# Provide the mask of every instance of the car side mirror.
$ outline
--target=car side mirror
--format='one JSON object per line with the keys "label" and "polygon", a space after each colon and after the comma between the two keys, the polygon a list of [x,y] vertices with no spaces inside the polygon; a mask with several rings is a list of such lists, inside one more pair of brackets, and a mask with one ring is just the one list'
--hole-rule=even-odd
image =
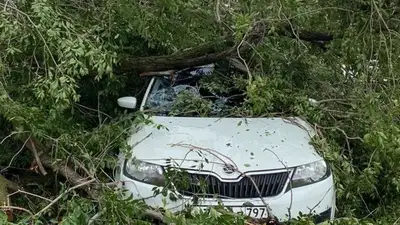
{"label": "car side mirror", "polygon": [[137,101],[138,100],[134,97],[126,96],[128,97],[122,97],[118,99],[118,105],[123,108],[132,109],[136,108]]}

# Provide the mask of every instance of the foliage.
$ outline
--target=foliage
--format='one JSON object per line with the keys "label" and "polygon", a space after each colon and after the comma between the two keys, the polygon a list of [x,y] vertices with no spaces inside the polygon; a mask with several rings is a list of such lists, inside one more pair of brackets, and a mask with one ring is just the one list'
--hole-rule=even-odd
{"label": "foliage", "polygon": [[[0,122],[1,130],[0,167],[11,178],[9,163],[14,167],[28,167],[32,159],[29,151],[18,152],[27,137],[34,137],[46,148],[54,163],[64,160],[81,163],[91,175],[106,183],[116,164],[115,152],[126,149],[126,138],[132,123],[132,116],[137,116],[133,123],[149,122],[145,118],[118,110],[115,99],[119,96],[128,93],[143,95],[143,81],[130,74],[115,76],[112,71],[126,56],[145,56],[172,53],[231,35],[241,42],[253,22],[261,20],[268,24],[268,36],[262,44],[253,48],[251,52],[243,56],[251,69],[251,81],[241,79],[233,74],[220,80],[213,79],[203,84],[205,88],[223,93],[234,86],[245,93],[246,104],[234,109],[233,113],[241,116],[296,115],[304,117],[317,128],[318,134],[313,143],[333,168],[337,191],[339,219],[333,224],[393,224],[399,216],[400,165],[399,86],[400,62],[397,57],[400,52],[398,3],[394,1],[376,0],[340,1],[294,0],[264,1],[257,0],[247,1],[175,1],[156,0],[152,1],[102,0],[98,2],[53,0],[12,0],[1,3],[0,24]],[[84,224],[99,212],[98,222],[108,224],[148,224],[147,220],[140,216],[147,207],[137,200],[121,200],[122,194],[110,188],[103,188],[102,197],[94,201],[78,191],[69,193],[41,218],[35,218],[36,225],[61,219],[63,224]],[[176,215],[166,212],[166,220],[179,224],[244,224],[244,218],[225,212],[218,214],[218,207],[193,217],[190,212]],[[328,31],[335,36],[325,51],[312,44],[276,35],[281,26],[288,23],[291,27],[315,31]],[[196,113],[205,117],[210,111],[210,103],[202,99],[194,99],[189,96],[182,96],[173,113]],[[41,184],[31,192],[51,198],[66,190],[58,185],[65,180],[56,180],[52,191],[43,191]],[[42,199],[40,204],[25,204],[32,212],[37,212],[48,203]],[[23,222],[30,219],[28,213],[18,212],[15,221]],[[296,224],[311,224],[303,217]],[[0,212],[0,224],[6,223],[4,215]],[[317,104],[309,103],[308,98],[316,99]],[[23,197],[19,196],[12,201],[19,202]]]}
{"label": "foliage", "polygon": [[175,103],[172,108],[172,110],[169,114],[172,116],[179,115],[186,115],[188,116],[193,115],[206,116],[210,113],[211,109],[211,102],[199,97],[193,95],[192,93],[188,92],[183,92],[178,95]]}

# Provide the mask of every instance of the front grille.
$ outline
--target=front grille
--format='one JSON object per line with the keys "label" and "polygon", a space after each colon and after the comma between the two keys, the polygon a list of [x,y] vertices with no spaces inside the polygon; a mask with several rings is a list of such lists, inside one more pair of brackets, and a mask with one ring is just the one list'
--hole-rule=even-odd
{"label": "front grille", "polygon": [[[256,198],[260,196],[251,180],[248,176],[242,176],[239,181],[231,182],[225,182],[221,181],[216,177],[210,174],[197,174],[189,173],[189,180],[190,184],[188,189],[184,190],[179,190],[180,193],[187,196],[198,195],[206,197],[214,197],[216,196],[222,198]],[[288,172],[277,173],[254,175],[249,175],[254,181],[260,192],[262,197],[270,197],[275,196],[281,193],[287,181],[289,176]]]}

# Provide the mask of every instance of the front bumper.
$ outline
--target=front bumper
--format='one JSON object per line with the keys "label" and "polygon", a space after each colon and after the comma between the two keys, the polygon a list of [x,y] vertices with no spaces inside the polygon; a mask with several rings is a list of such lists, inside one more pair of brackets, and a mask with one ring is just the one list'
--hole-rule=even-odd
{"label": "front bumper", "polygon": [[333,219],[332,216],[333,210],[335,209],[331,208],[319,214],[315,215],[314,219],[316,224],[321,223],[328,220]]}
{"label": "front bumper", "polygon": [[[288,221],[289,209],[291,218],[297,218],[300,214],[314,214],[319,222],[335,218],[335,192],[332,175],[330,176],[324,180],[317,183],[301,187],[295,188],[286,192],[283,192],[277,196],[265,198],[263,199],[269,204],[272,214],[277,217],[279,221]],[[123,173],[119,173],[118,180],[121,181],[123,188],[127,189],[136,199],[142,199],[150,206],[156,208],[164,208],[174,212],[182,211],[186,205],[191,204],[192,197],[186,197],[173,201],[160,195],[154,196],[153,190],[155,186],[136,181],[126,177]],[[200,198],[197,205],[201,208],[216,206],[221,202],[226,207],[232,207],[234,212],[242,212],[241,209],[250,203],[254,207],[260,207],[264,206],[263,202],[259,198],[239,199],[224,199]],[[165,206],[163,202],[167,203]]]}

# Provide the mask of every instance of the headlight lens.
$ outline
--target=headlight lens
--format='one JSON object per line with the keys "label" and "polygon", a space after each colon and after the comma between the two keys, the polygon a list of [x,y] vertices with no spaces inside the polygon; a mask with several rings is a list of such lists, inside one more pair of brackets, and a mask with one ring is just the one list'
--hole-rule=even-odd
{"label": "headlight lens", "polygon": [[124,169],[125,174],[129,176],[131,178],[142,182],[159,186],[163,186],[165,181],[164,176],[164,171],[162,167],[158,165],[149,163],[134,159],[130,160],[125,161],[125,171]]}
{"label": "headlight lens", "polygon": [[329,176],[330,171],[325,161],[321,160],[322,161],[319,161],[307,164],[297,167],[294,174],[292,178],[292,188],[308,185],[322,180]]}

